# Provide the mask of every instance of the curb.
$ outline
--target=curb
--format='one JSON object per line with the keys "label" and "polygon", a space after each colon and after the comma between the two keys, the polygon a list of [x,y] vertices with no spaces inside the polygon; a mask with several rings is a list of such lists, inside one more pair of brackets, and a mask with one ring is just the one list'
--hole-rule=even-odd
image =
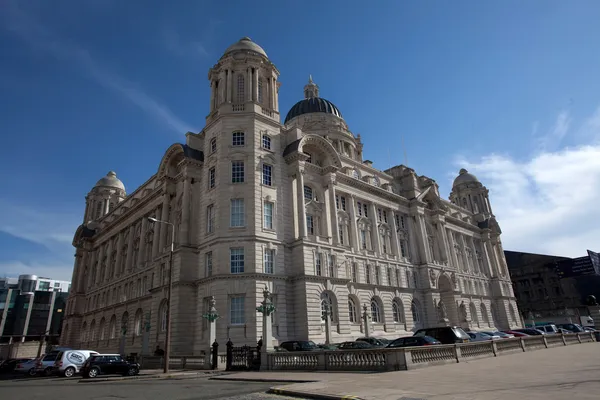
{"label": "curb", "polygon": [[221,376],[213,377],[209,378],[209,380],[231,381],[248,382],[263,382],[284,383],[308,383],[317,382],[319,381],[311,380],[285,379],[277,378],[240,378]]}
{"label": "curb", "polygon": [[276,387],[268,389],[267,393],[270,393],[285,396],[306,398],[320,400],[364,400],[361,398],[356,396],[348,395],[337,395],[323,394],[311,392],[297,391]]}
{"label": "curb", "polygon": [[167,374],[139,375],[123,377],[109,377],[105,378],[83,379],[83,378],[78,381],[78,383],[88,384],[108,382],[119,382],[133,380],[165,379],[181,378],[183,379],[187,378],[191,379],[203,376],[219,374],[214,372],[188,372],[186,373],[177,373]]}

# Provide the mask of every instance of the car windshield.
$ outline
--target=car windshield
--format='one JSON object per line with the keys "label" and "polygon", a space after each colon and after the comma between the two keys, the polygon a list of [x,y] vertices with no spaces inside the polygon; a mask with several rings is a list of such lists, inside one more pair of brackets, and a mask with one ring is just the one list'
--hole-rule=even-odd
{"label": "car windshield", "polygon": [[308,341],[306,342],[299,342],[301,349],[315,349],[319,347],[312,341]]}
{"label": "car windshield", "polygon": [[385,338],[378,338],[379,341],[384,345],[386,345],[390,343],[391,341]]}
{"label": "car windshield", "polygon": [[456,328],[452,328],[453,331],[458,338],[463,339],[469,339],[469,335],[461,328],[454,327]]}

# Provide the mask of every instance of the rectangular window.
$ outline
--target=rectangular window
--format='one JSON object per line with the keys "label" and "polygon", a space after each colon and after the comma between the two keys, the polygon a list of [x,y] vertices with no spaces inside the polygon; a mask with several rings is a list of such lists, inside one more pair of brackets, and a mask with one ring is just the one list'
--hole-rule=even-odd
{"label": "rectangular window", "polygon": [[231,165],[232,183],[243,183],[244,181],[244,174],[245,176],[244,169],[244,162],[242,161],[232,161]]}
{"label": "rectangular window", "polygon": [[344,230],[343,226],[339,226],[338,232],[339,242],[342,245],[344,245]]}
{"label": "rectangular window", "polygon": [[379,223],[383,222],[383,210],[380,208],[378,208],[377,211],[377,217]]}
{"label": "rectangular window", "polygon": [[312,188],[308,186],[304,186],[303,191],[304,189],[304,199],[308,201],[312,200],[313,198],[313,192]]}
{"label": "rectangular window", "polygon": [[335,277],[335,263],[333,255],[329,254],[327,256],[328,267],[329,277]]}
{"label": "rectangular window", "polygon": [[214,209],[214,205],[210,204],[212,205],[207,206],[207,222],[206,229],[207,233],[212,233],[214,230],[215,216]]}
{"label": "rectangular window", "polygon": [[362,212],[363,208],[362,209],[362,204],[361,202],[357,202],[357,211],[359,216],[362,216]]}
{"label": "rectangular window", "polygon": [[243,227],[245,218],[244,205],[244,199],[231,199],[230,202],[231,211],[230,220],[230,227]]}
{"label": "rectangular window", "polygon": [[387,254],[388,253],[387,248],[386,238],[387,239],[385,236],[381,236],[381,241],[383,254]]}
{"label": "rectangular window", "polygon": [[307,233],[309,235],[314,235],[315,233],[314,224],[314,220],[312,215],[306,215],[306,219]]}
{"label": "rectangular window", "polygon": [[230,297],[230,323],[233,325],[240,325],[245,324],[245,298],[242,296]]}
{"label": "rectangular window", "polygon": [[265,134],[263,135],[262,136],[262,147],[267,150],[271,150],[271,137]]}
{"label": "rectangular window", "polygon": [[210,167],[208,181],[208,185],[209,189],[212,188],[214,188],[216,183],[216,171],[215,167],[211,168]]}
{"label": "rectangular window", "polygon": [[212,276],[213,262],[213,257],[212,252],[207,252],[205,255],[205,269],[206,277]]}
{"label": "rectangular window", "polygon": [[273,215],[274,203],[265,201],[264,204],[264,228],[267,229],[273,229]]}
{"label": "rectangular window", "polygon": [[378,266],[374,266],[375,276],[375,283],[376,285],[380,285],[381,284],[380,275],[380,267]]}
{"label": "rectangular window", "polygon": [[234,132],[232,136],[232,145],[235,146],[244,146],[245,144],[245,133],[243,132]]}
{"label": "rectangular window", "polygon": [[367,284],[371,284],[371,269],[370,265],[365,265],[365,281]]}
{"label": "rectangular window", "polygon": [[231,248],[230,251],[230,272],[233,274],[244,273],[244,248]]}
{"label": "rectangular window", "polygon": [[263,185],[270,186],[272,186],[272,166],[268,164],[263,164],[262,173],[262,181]]}
{"label": "rectangular window", "polygon": [[341,210],[346,211],[346,199],[344,196],[336,195],[336,208]]}
{"label": "rectangular window", "polygon": [[275,273],[274,272],[274,268],[275,250],[269,249],[265,249],[264,256],[264,273],[271,274]]}
{"label": "rectangular window", "polygon": [[352,279],[353,282],[358,282],[358,274],[357,267],[356,263],[352,263],[351,267]]}
{"label": "rectangular window", "polygon": [[321,255],[317,253],[316,255],[315,253],[315,273],[317,276],[321,276],[322,274]]}
{"label": "rectangular window", "polygon": [[387,276],[388,286],[392,286],[394,284],[392,283],[393,277],[393,272],[392,268],[388,268],[387,271]]}
{"label": "rectangular window", "polygon": [[367,249],[367,235],[365,230],[361,228],[360,233],[361,248],[365,250]]}
{"label": "rectangular window", "polygon": [[365,203],[363,203],[363,213],[364,217],[368,218],[368,205]]}
{"label": "rectangular window", "polygon": [[406,229],[406,217],[403,215],[397,214],[395,215],[396,223],[396,228],[399,229]]}
{"label": "rectangular window", "polygon": [[406,258],[408,253],[407,254],[407,249],[405,240],[400,240],[400,244],[401,256],[405,258]]}
{"label": "rectangular window", "polygon": [[216,152],[217,148],[217,143],[216,138],[212,138],[210,141],[210,153],[212,153]]}

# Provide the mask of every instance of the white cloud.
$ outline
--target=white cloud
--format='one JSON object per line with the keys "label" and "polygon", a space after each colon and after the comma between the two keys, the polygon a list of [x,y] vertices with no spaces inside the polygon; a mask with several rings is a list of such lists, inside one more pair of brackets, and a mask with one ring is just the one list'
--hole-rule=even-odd
{"label": "white cloud", "polygon": [[3,11],[0,16],[4,16],[4,27],[15,34],[37,51],[48,53],[57,58],[77,65],[88,75],[98,83],[124,97],[143,111],[180,134],[193,130],[192,126],[179,119],[166,105],[162,104],[132,82],[116,74],[109,72],[98,63],[87,50],[74,44],[70,44],[21,10],[14,2],[7,1],[3,6]]}
{"label": "white cloud", "polygon": [[600,183],[600,107],[596,113],[581,124],[580,132],[584,130],[591,143],[552,151],[571,130],[572,122],[569,113],[564,111],[559,114],[553,127],[542,141],[543,147],[526,160],[518,160],[508,155],[490,154],[476,160],[463,158],[457,163],[475,174],[490,191],[490,203],[503,231],[504,249],[575,257],[585,255],[587,249],[599,251],[600,245]]}
{"label": "white cloud", "polygon": [[7,262],[0,262],[0,275],[10,277],[17,277],[22,274],[28,274],[60,280],[71,281],[73,269],[73,263],[39,263],[37,262],[27,263],[20,261],[9,261]]}

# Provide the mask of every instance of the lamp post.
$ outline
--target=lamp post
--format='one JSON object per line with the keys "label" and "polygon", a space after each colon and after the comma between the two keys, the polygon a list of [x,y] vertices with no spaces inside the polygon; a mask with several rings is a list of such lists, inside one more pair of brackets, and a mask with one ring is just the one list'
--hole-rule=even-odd
{"label": "lamp post", "polygon": [[169,373],[170,353],[170,345],[171,323],[171,298],[172,288],[173,268],[172,263],[174,248],[175,233],[174,224],[166,221],[162,221],[152,217],[148,217],[148,220],[153,223],[160,223],[165,224],[171,227],[171,242],[169,258],[169,276],[167,298],[167,306],[166,323],[165,340],[164,363],[164,373]]}

